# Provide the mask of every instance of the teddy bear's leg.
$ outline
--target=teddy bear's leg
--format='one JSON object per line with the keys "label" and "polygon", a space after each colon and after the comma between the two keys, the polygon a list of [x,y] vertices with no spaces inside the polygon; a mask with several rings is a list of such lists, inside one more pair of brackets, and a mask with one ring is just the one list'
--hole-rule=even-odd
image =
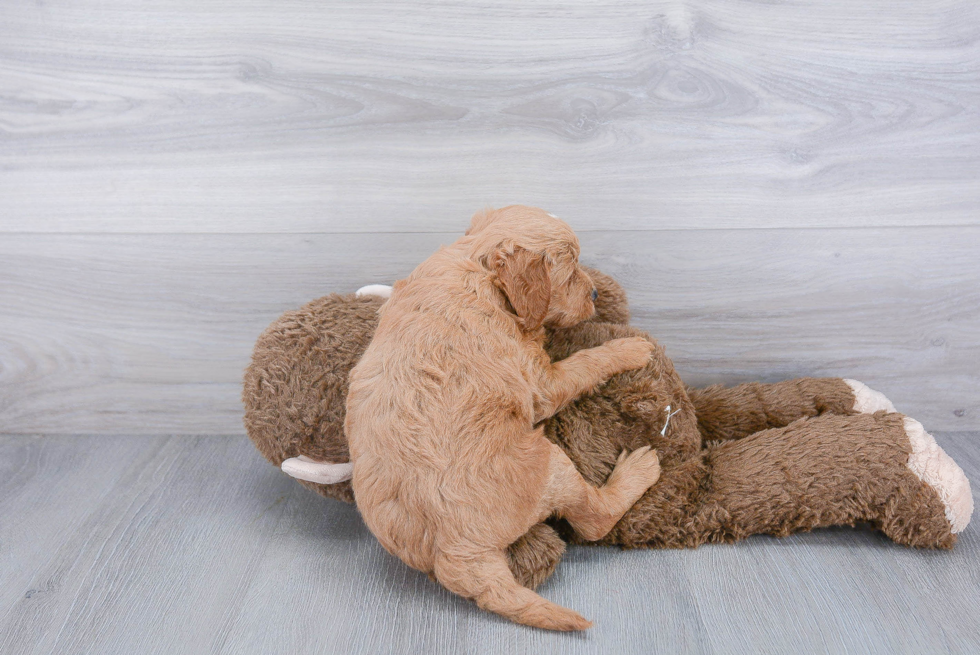
{"label": "teddy bear's leg", "polygon": [[509,568],[520,585],[533,590],[551,576],[563,556],[565,549],[565,543],[554,529],[545,523],[538,523],[530,528],[525,534],[507,548],[505,552]]}
{"label": "teddy bear's leg", "polygon": [[969,521],[974,506],[969,484],[962,470],[936,443],[918,422],[894,412],[845,416],[827,415],[799,420],[785,427],[767,430],[736,441],[726,441],[710,447],[704,454],[711,482],[694,523],[699,523],[704,541],[727,541],[759,532],[784,536],[799,530],[869,521],[897,543],[920,547],[950,548]]}
{"label": "teddy bear's leg", "polygon": [[688,394],[695,407],[699,429],[705,441],[739,439],[766,429],[785,426],[802,417],[830,414],[846,415],[855,413],[894,412],[895,408],[887,398],[858,381],[838,378],[801,378],[772,384],[748,383],[727,388],[717,385],[699,389],[688,388]]}

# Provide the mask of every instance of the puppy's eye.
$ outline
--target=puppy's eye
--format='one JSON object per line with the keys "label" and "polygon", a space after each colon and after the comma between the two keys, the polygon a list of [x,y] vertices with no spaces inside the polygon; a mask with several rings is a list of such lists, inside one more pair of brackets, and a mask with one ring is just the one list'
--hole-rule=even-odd
{"label": "puppy's eye", "polygon": [[591,298],[594,303],[596,301],[598,297],[598,291],[594,287],[591,293]]}

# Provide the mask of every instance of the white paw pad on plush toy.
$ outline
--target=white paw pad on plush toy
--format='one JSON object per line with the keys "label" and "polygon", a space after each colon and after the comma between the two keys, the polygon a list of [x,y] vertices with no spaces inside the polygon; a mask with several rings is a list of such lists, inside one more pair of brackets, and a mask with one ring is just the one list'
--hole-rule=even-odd
{"label": "white paw pad on plush toy", "polygon": [[853,391],[855,397],[855,401],[853,409],[859,413],[872,414],[878,411],[885,411],[889,413],[894,413],[898,411],[890,400],[883,394],[870,388],[862,382],[851,379],[843,379]]}
{"label": "white paw pad on plush toy", "polygon": [[371,296],[371,295],[385,298],[391,297],[392,287],[388,285],[376,284],[367,285],[358,289],[355,293],[356,297]]}
{"label": "white paw pad on plush toy", "polygon": [[928,484],[937,492],[944,506],[946,517],[950,524],[952,533],[956,534],[962,531],[969,523],[973,509],[973,499],[969,482],[961,468],[936,442],[932,435],[926,432],[921,423],[909,417],[904,417],[903,423],[912,448],[907,466],[919,479]]}
{"label": "white paw pad on plush toy", "polygon": [[295,478],[320,484],[335,484],[352,479],[352,463],[335,463],[319,462],[302,455],[300,456],[283,460],[281,467],[283,472]]}

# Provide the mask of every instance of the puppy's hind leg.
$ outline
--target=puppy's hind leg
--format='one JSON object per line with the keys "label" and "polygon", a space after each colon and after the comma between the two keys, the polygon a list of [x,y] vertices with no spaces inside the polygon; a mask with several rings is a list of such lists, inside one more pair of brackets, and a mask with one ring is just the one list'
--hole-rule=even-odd
{"label": "puppy's hind leg", "polygon": [[440,552],[436,557],[434,567],[434,577],[447,589],[462,596],[475,600],[478,606],[501,615],[517,623],[539,628],[562,631],[582,630],[591,627],[591,623],[576,612],[551,602],[519,584],[508,567],[504,551],[486,551],[462,554],[458,550],[453,553]]}
{"label": "puppy's hind leg", "polygon": [[584,479],[564,452],[557,446],[550,444],[552,448],[550,467],[550,479],[547,490],[542,499],[541,515],[547,516],[554,512],[566,519],[581,536],[590,541],[599,540],[609,532],[627,511],[660,477],[659,460],[655,452],[648,447],[643,447],[628,454],[624,451],[620,456],[613,471],[605,484],[599,488],[592,486]]}

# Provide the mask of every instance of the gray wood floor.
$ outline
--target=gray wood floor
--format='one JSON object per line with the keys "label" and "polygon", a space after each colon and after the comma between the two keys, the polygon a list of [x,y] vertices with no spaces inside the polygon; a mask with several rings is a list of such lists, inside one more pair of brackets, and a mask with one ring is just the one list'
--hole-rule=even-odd
{"label": "gray wood floor", "polygon": [[[785,539],[755,537],[733,546],[709,546],[687,551],[632,551],[579,547],[570,550],[555,576],[541,590],[546,597],[576,608],[596,623],[585,635],[556,635],[511,624],[447,592],[383,551],[352,507],[314,495],[264,462],[245,437],[54,437],[0,436],[0,643],[1,653],[429,653],[976,653],[980,648],[976,608],[980,605],[980,537],[972,525],[952,552],[917,551],[900,547],[868,529],[826,529]],[[980,479],[978,433],[941,433],[937,439],[974,480]]]}

